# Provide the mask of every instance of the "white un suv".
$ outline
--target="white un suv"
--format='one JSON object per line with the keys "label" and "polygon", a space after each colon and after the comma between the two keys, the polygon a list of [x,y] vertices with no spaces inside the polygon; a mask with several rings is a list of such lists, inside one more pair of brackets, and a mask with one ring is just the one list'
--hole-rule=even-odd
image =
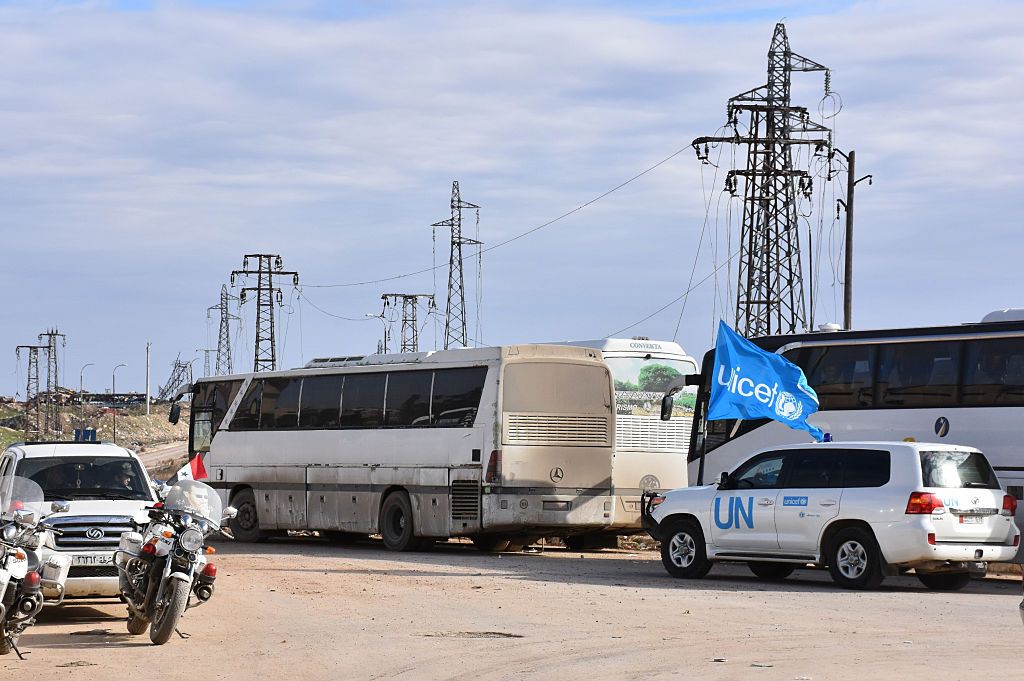
{"label": "white un suv", "polygon": [[912,568],[922,583],[930,589],[953,590],[966,586],[972,573],[985,573],[988,562],[1012,560],[1021,536],[1013,521],[1017,500],[1001,490],[991,466],[980,451],[967,447],[911,442],[862,442],[783,446],[758,452],[714,485],[673,490],[664,495],[644,494],[643,523],[650,534],[661,541],[662,562],[672,577],[702,578],[716,561],[745,561],[757,577],[782,580],[797,568],[809,564],[827,566],[835,583],[851,589],[874,588],[888,575]]}
{"label": "white un suv", "polygon": [[43,592],[47,604],[59,604],[64,597],[115,597],[119,595],[117,569],[113,562],[113,554],[119,543],[121,533],[132,529],[131,520],[142,508],[156,501],[151,483],[141,462],[133,452],[109,442],[38,442],[11,444],[0,456],[0,476],[15,475],[32,479],[43,488],[45,501],[67,501],[70,511],[49,517],[47,522],[62,530],[62,534],[54,538],[54,543],[43,548],[43,560],[54,550],[71,558],[71,563],[64,594]]}

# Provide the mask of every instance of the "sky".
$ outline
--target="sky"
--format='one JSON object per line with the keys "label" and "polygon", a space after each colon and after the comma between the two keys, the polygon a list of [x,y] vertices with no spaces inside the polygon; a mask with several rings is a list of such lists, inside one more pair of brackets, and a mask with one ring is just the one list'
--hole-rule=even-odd
{"label": "sky", "polygon": [[[115,364],[118,390],[144,390],[146,342],[152,342],[152,389],[166,382],[176,356],[193,361],[196,376],[205,370],[199,349],[216,347],[217,325],[207,312],[246,253],[274,253],[301,276],[298,290],[284,279],[278,329],[280,366],[298,366],[316,356],[371,353],[381,335],[382,292],[436,293],[444,310],[448,234],[429,225],[448,217],[451,182],[458,179],[464,200],[479,205],[479,240],[493,247],[587,204],[552,224],[483,254],[480,277],[474,249],[466,249],[467,303],[473,342],[491,344],[638,335],[677,340],[694,356],[707,351],[719,315],[732,316],[738,202],[722,190],[732,159],[727,145],[712,151],[718,168],[697,162],[690,140],[722,130],[727,98],[764,83],[767,51],[775,23],[784,19],[793,51],[830,67],[833,96],[823,100],[822,73],[794,73],[793,98],[817,120],[828,114],[838,149],[857,151],[857,172],[874,176],[857,187],[854,304],[855,328],[975,322],[991,310],[1024,304],[1019,288],[1021,144],[1015,122],[1024,106],[1024,4],[992,1],[796,2],[786,0],[586,2],[156,2],[126,1],[0,2],[0,214],[5,312],[0,330],[0,394],[24,394],[26,362],[13,352],[51,326],[68,335],[60,356],[61,384],[97,392],[109,388]],[[842,320],[841,227],[833,208],[846,177],[814,181],[819,210],[800,222],[816,262],[814,324]],[[236,371],[252,367],[255,308],[250,298],[233,333]],[[422,310],[421,349],[434,348],[436,321]],[[464,235],[477,237],[476,211],[465,211]],[[412,272],[414,276],[355,286]]]}

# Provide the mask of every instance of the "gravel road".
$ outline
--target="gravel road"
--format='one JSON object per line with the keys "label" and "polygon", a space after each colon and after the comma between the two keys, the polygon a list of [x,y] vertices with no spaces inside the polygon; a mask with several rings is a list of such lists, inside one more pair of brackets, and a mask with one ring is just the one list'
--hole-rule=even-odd
{"label": "gravel road", "polygon": [[467,544],[451,542],[426,553],[394,555],[372,540],[352,547],[294,538],[257,545],[218,543],[219,589],[210,603],[187,613],[180,627],[190,638],[174,638],[164,647],[149,646],[148,636],[128,636],[119,604],[76,605],[46,612],[20,641],[29,659],[3,658],[1,678],[121,679],[143,675],[149,681],[195,677],[206,679],[589,679],[727,679],[788,680],[936,678],[944,679],[1019,678],[1021,624],[1016,609],[1021,596],[1019,577],[988,578],[952,595],[927,591],[912,577],[890,578],[882,591],[868,593],[837,591],[822,572],[806,570],[779,584],[761,583],[742,566],[718,566],[701,582],[680,582],[666,576],[655,553],[615,551],[583,554],[552,548],[538,554],[481,555]]}

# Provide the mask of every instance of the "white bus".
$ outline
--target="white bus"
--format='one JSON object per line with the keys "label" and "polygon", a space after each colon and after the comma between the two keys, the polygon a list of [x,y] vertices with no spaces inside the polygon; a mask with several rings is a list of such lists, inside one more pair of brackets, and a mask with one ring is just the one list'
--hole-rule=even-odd
{"label": "white bus", "polygon": [[[755,338],[754,344],[782,355],[800,366],[820,398],[820,410],[808,420],[838,441],[905,440],[948,442],[975,447],[984,452],[1008,493],[1020,500],[1024,494],[1024,321],[998,321],[940,327],[828,332]],[[809,441],[807,434],[773,421],[705,421],[714,364],[714,350],[705,355],[695,411],[689,477],[696,484],[714,481],[757,450],[772,446]]]}
{"label": "white bus", "polygon": [[466,535],[484,550],[509,550],[541,536],[568,536],[598,532],[611,527],[616,500],[611,483],[614,431],[612,379],[600,353],[589,348],[546,345],[518,345],[408,354],[316,359],[301,369],[201,379],[193,385],[189,451],[201,455],[211,483],[238,512],[231,526],[237,539],[253,541],[288,530],[316,530],[340,540],[379,533],[388,549],[411,550],[443,538]]}
{"label": "white bus", "polygon": [[698,372],[697,362],[675,342],[636,337],[627,339],[614,338],[566,342],[565,344],[599,349],[611,371],[615,389],[615,448],[612,461],[612,487],[617,500],[610,527],[599,535],[578,535],[564,539],[568,547],[577,549],[613,546],[617,535],[640,530],[640,494],[644,491],[662,491],[687,486],[687,458],[696,389],[676,396],[672,421],[662,421],[660,417],[660,401],[671,380]]}

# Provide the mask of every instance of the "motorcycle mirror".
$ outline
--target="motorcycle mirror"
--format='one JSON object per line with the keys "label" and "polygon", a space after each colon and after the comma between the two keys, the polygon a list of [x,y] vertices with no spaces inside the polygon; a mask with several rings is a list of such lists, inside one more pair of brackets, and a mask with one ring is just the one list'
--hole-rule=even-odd
{"label": "motorcycle mirror", "polygon": [[222,518],[224,520],[230,520],[236,517],[238,512],[236,508],[232,506],[228,506],[223,509]]}
{"label": "motorcycle mirror", "polygon": [[173,425],[177,424],[180,418],[181,406],[176,403],[171,405],[168,417],[168,421]]}
{"label": "motorcycle mirror", "polygon": [[25,510],[19,510],[14,512],[14,523],[20,527],[28,527],[36,524],[36,514],[33,512]]}
{"label": "motorcycle mirror", "polygon": [[70,504],[66,501],[55,501],[51,503],[51,512],[55,514],[58,513],[66,513],[70,511]]}

